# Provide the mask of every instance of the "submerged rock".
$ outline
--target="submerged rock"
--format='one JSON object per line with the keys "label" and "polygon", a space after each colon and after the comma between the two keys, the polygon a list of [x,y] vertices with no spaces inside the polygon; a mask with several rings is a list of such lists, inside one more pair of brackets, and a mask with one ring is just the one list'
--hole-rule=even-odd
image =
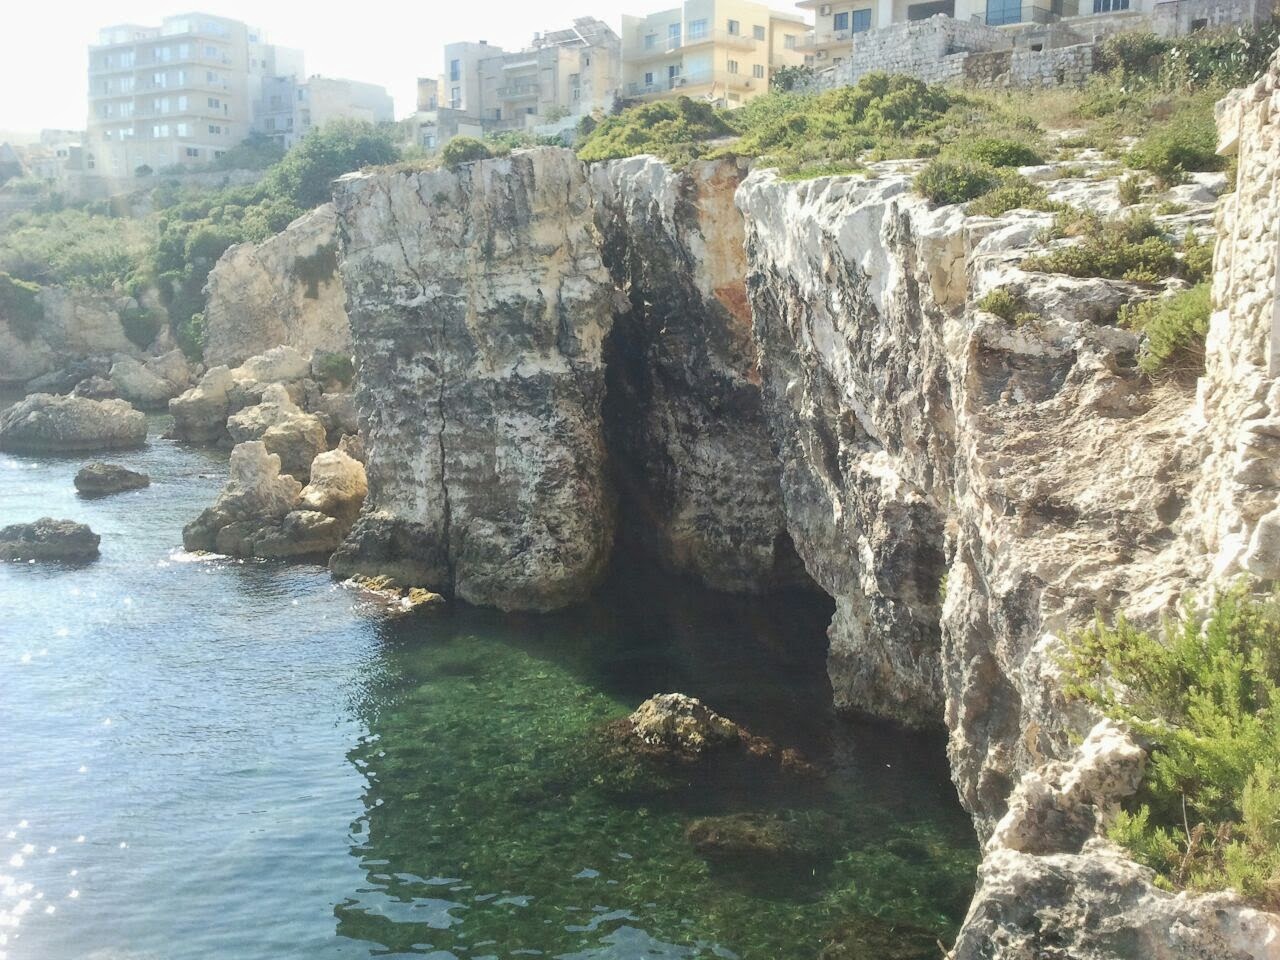
{"label": "submerged rock", "polygon": [[384,576],[372,577],[357,575],[347,579],[345,583],[387,604],[390,609],[401,613],[419,609],[439,608],[447,603],[446,598],[439,594],[422,588],[400,586],[392,578]]}
{"label": "submerged rock", "polygon": [[[836,925],[822,937],[823,946],[816,960],[937,960],[944,950],[936,934],[916,926],[867,914],[860,914],[845,920]],[[1050,953],[1033,958],[1029,956],[1025,960],[1049,960]]]}
{"label": "submerged rock", "polygon": [[134,471],[119,465],[101,462],[93,462],[80,469],[74,479],[74,485],[79,492],[87,496],[102,496],[147,487],[151,483],[148,474]]}
{"label": "submerged rock", "polygon": [[679,693],[657,695],[643,702],[628,718],[630,734],[649,747],[674,756],[697,757],[708,750],[737,745],[743,733],[737,724],[716,713],[699,700]]}
{"label": "submerged rock", "polygon": [[137,448],[146,442],[147,425],[145,416],[124,400],[97,401],[78,397],[61,397],[48,394],[33,394],[0,414],[0,450],[22,453],[54,453]]}
{"label": "submerged rock", "polygon": [[698,854],[715,863],[727,866],[789,868],[811,867],[823,858],[824,835],[819,835],[817,824],[807,825],[773,815],[754,813],[738,813],[729,815],[699,818],[691,822],[685,830],[685,836]]}
{"label": "submerged rock", "polygon": [[69,520],[57,520],[46,517],[31,523],[14,524],[0,529],[0,560],[82,561],[98,557],[100,537],[86,525]]}

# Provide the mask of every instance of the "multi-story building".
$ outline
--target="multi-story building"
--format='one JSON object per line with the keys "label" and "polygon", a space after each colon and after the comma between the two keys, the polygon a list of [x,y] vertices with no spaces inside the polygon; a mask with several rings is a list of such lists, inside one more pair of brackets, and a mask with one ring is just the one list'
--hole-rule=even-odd
{"label": "multi-story building", "polygon": [[451,43],[445,46],[445,71],[438,81],[437,109],[457,111],[483,124],[485,130],[519,129],[611,107],[621,77],[621,40],[605,22],[588,17],[576,19],[571,27],[536,35],[530,47],[513,53],[483,41]]}
{"label": "multi-story building", "polygon": [[165,18],[159,27],[119,25],[102,29],[98,43],[89,49],[89,112],[87,138],[99,174],[109,177],[125,177],[144,167],[155,169],[176,165],[208,162],[245,138],[251,130],[253,103],[259,98],[265,77],[302,74],[302,53],[268,44],[260,32],[241,22],[201,13]]}
{"label": "multi-story building", "polygon": [[394,102],[385,87],[350,80],[313,76],[305,80],[290,75],[265,78],[260,96],[254,105],[253,127],[287,149],[313,129],[317,129],[336,119],[344,118],[378,123],[394,121]]}
{"label": "multi-story building", "polygon": [[623,44],[623,96],[630,98],[659,98],[684,95],[734,107],[768,91],[770,76],[782,66],[798,66],[804,63],[804,46],[809,29],[802,15],[780,12],[752,0],[685,0],[683,5],[642,17],[624,16],[622,20]]}

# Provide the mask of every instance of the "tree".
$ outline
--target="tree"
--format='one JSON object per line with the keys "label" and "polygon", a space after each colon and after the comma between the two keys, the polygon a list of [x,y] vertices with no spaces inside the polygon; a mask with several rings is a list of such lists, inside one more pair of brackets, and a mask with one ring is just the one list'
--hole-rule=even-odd
{"label": "tree", "polygon": [[375,125],[364,121],[338,120],[312,131],[270,170],[262,184],[268,197],[288,199],[301,209],[309,209],[330,200],[332,181],[344,174],[369,166],[391,164],[399,159],[399,152],[395,142],[393,125]]}

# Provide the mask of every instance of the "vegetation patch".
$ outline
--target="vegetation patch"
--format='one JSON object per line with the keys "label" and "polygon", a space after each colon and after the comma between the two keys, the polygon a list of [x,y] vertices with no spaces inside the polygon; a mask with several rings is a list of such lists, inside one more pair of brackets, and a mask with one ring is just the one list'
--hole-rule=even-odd
{"label": "vegetation patch", "polygon": [[351,383],[355,374],[355,370],[352,358],[347,354],[332,352],[317,353],[313,360],[313,371],[319,379],[329,382],[337,382],[345,386]]}
{"label": "vegetation patch", "polygon": [[941,156],[948,159],[966,160],[998,168],[1039,165],[1045,162],[1042,154],[1024,141],[998,137],[980,137],[957,140],[950,144],[942,151]]}
{"label": "vegetation patch", "polygon": [[143,307],[128,307],[120,312],[119,317],[124,334],[130,341],[141,349],[149,347],[160,331],[164,323],[164,317]]}
{"label": "vegetation patch", "polygon": [[1064,204],[1050,201],[1046,189],[1018,175],[1006,173],[997,186],[972,201],[967,208],[969,215],[997,217],[1013,209],[1023,209],[1053,212],[1064,212],[1068,208]]}
{"label": "vegetation patch", "polygon": [[43,321],[43,310],[39,301],[40,287],[36,284],[15,278],[4,272],[0,272],[0,320],[6,321],[10,329],[20,340],[29,341],[36,336]]}
{"label": "vegetation patch", "polygon": [[1147,341],[1139,361],[1139,368],[1149,375],[1183,373],[1198,375],[1204,368],[1204,348],[1211,312],[1210,286],[1206,281],[1191,288],[1171,295],[1128,305],[1122,308],[1119,317],[1120,325],[1142,333]]}
{"label": "vegetation patch", "polygon": [[578,155],[584,162],[622,158],[643,154],[654,154],[672,161],[695,158],[706,153],[706,141],[733,135],[735,131],[720,113],[707,103],[680,97],[674,100],[653,102],[630,108],[600,121],[578,146]]}
{"label": "vegetation patch", "polygon": [[462,164],[490,158],[493,154],[489,147],[481,140],[472,137],[460,136],[452,139],[444,147],[441,152],[441,162],[448,167],[455,167]]}
{"label": "vegetation patch", "polygon": [[1038,315],[1027,309],[1025,298],[1019,293],[1001,285],[989,291],[976,305],[979,309],[990,313],[1009,323],[1018,326],[1038,320]]}
{"label": "vegetation patch", "polygon": [[1144,136],[1125,157],[1125,163],[1131,167],[1149,170],[1166,182],[1177,182],[1185,178],[1186,172],[1217,171],[1224,169],[1225,160],[1216,154],[1217,134],[1210,98],[1199,97],[1174,113],[1171,118]]}
{"label": "vegetation patch", "polygon": [[1021,263],[1024,270],[1064,274],[1080,278],[1098,277],[1144,283],[1155,283],[1179,273],[1181,266],[1174,247],[1151,217],[1145,214],[1135,214],[1107,220],[1094,213],[1074,212],[1059,216],[1051,235],[1057,237],[1081,237],[1080,243],[1028,257]]}
{"label": "vegetation patch", "polygon": [[993,191],[1003,183],[999,172],[988,164],[971,161],[938,159],[932,162],[919,173],[915,180],[915,190],[934,203],[944,205],[960,203],[976,199]]}
{"label": "vegetation patch", "polygon": [[1156,634],[1140,630],[1120,618],[1111,626],[1100,621],[1072,641],[1066,665],[1072,680],[1071,692],[1092,702],[1110,718],[1126,724],[1152,747],[1142,788],[1110,828],[1110,836],[1156,872],[1164,887],[1213,890],[1231,887],[1266,909],[1280,908],[1280,605],[1275,596],[1257,600],[1239,589],[1221,594],[1205,612],[1188,606],[1181,621],[1167,621]]}

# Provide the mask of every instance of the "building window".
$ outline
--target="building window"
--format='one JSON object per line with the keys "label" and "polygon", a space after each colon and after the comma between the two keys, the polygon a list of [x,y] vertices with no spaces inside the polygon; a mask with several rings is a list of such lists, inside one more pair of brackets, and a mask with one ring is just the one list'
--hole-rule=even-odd
{"label": "building window", "polygon": [[[987,0],[986,21],[988,25],[996,26],[1006,24],[1014,24],[1022,22],[1022,0]],[[1095,13],[1096,7],[1098,0],[1095,0]]]}
{"label": "building window", "polygon": [[451,87],[451,94],[450,107],[453,109],[461,109],[461,96],[460,87]]}
{"label": "building window", "polygon": [[784,49],[796,49],[798,40],[797,35],[784,35]]}
{"label": "building window", "polygon": [[155,87],[164,87],[167,85],[166,80],[166,74],[162,72],[157,72],[153,74],[152,82]]}
{"label": "building window", "polygon": [[209,83],[215,83],[219,82],[219,75],[215,72],[211,71],[207,71],[206,76],[206,81]]}
{"label": "building window", "polygon": [[1129,9],[1130,4],[1130,0],[1094,0],[1093,9],[1093,13],[1103,13],[1120,11]]}
{"label": "building window", "polygon": [[176,109],[180,112],[185,112],[188,108],[188,98],[185,94],[181,96],[177,97],[177,102]]}
{"label": "building window", "polygon": [[855,33],[866,32],[871,29],[872,21],[872,11],[869,7],[868,9],[856,10],[852,12],[852,31]]}
{"label": "building window", "polygon": [[833,29],[838,32],[848,31],[850,23],[850,15],[848,11],[838,13],[834,15]]}
{"label": "building window", "polygon": [[190,135],[190,129],[188,123],[178,123],[176,126],[176,135],[179,137],[186,137]]}
{"label": "building window", "polygon": [[738,61],[731,59],[727,61],[727,69],[730,74],[737,74],[739,71],[739,66]]}
{"label": "building window", "polygon": [[681,46],[681,23],[674,23],[669,25],[668,32],[668,49],[675,49]]}
{"label": "building window", "polygon": [[734,36],[740,35],[740,22],[736,20],[731,19],[727,21],[727,31],[729,35]]}
{"label": "building window", "polygon": [[206,58],[215,59],[218,57],[218,50],[215,46],[206,45],[204,48],[204,55]]}
{"label": "building window", "polygon": [[221,125],[208,124],[208,130],[209,134],[216,135],[221,135],[222,129]]}
{"label": "building window", "polygon": [[654,74],[651,72],[646,72],[644,76],[644,82],[646,86],[652,86],[654,82]]}
{"label": "building window", "polygon": [[657,35],[655,34],[646,34],[643,43],[645,49],[652,49],[656,47]]}
{"label": "building window", "polygon": [[120,78],[119,85],[120,92],[125,93],[132,91],[134,88],[134,77],[130,76]]}
{"label": "building window", "polygon": [[756,24],[753,28],[753,36],[756,41],[765,41],[767,37],[766,27],[762,26]]}
{"label": "building window", "polygon": [[[207,99],[208,107],[212,109],[220,109],[221,104],[220,99],[211,97]],[[273,107],[277,105],[273,103]]]}
{"label": "building window", "polygon": [[690,21],[688,27],[688,36],[690,40],[701,39],[707,37],[708,27],[708,21],[704,18]]}
{"label": "building window", "polygon": [[449,74],[449,78],[451,82],[456,82],[460,80],[461,72],[461,63],[459,59],[453,59],[450,61]]}
{"label": "building window", "polygon": [[753,77],[757,79],[763,79],[765,76],[765,69],[763,65],[755,64],[752,68]]}

